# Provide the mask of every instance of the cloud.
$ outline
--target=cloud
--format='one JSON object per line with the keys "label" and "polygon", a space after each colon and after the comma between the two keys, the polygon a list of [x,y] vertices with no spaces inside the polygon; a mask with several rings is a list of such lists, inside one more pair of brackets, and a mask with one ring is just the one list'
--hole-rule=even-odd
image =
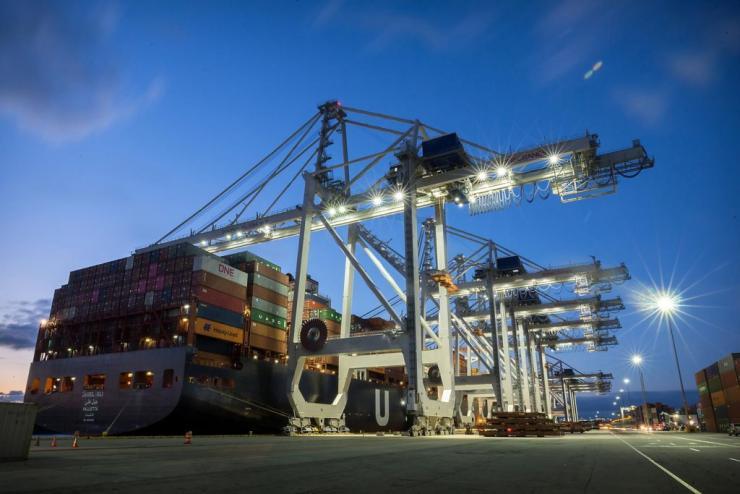
{"label": "cloud", "polygon": [[614,92],[614,97],[617,102],[626,113],[639,119],[645,125],[652,126],[660,122],[668,108],[669,102],[669,95],[664,91],[659,90],[637,89],[621,89]]}
{"label": "cloud", "polygon": [[683,81],[696,86],[705,86],[711,82],[715,77],[715,55],[710,51],[703,52],[685,53],[672,56],[669,61],[669,66],[674,75]]}
{"label": "cloud", "polygon": [[114,123],[133,114],[158,98],[162,88],[162,80],[154,79],[141,91],[128,88],[122,75],[122,69],[108,43],[118,24],[118,14],[113,4],[92,4],[84,6],[72,3],[41,0],[32,2],[0,2],[0,74],[0,113],[9,116],[20,127],[53,141],[61,141],[79,139],[108,127]]}
{"label": "cloud", "polygon": [[613,28],[616,9],[608,3],[595,1],[585,2],[578,0],[566,0],[556,4],[542,16],[534,26],[534,33],[541,41],[542,50],[533,55],[532,66],[536,68],[535,74],[538,81],[542,83],[549,83],[581,70],[593,64],[594,59],[599,60],[599,52],[607,35]]}
{"label": "cloud", "polygon": [[34,348],[35,346],[40,320],[49,316],[51,301],[48,299],[39,299],[34,301],[22,302],[18,301],[12,302],[0,312],[0,346],[8,347],[14,349],[25,349]]}
{"label": "cloud", "polygon": [[340,0],[329,0],[319,10],[313,21],[314,28],[324,28],[341,16],[343,25],[350,25],[371,34],[365,48],[372,52],[381,52],[387,48],[395,46],[405,40],[415,41],[427,49],[437,52],[460,48],[468,45],[487,30],[493,19],[492,12],[476,7],[466,14],[459,14],[454,18],[446,18],[439,22],[435,22],[418,14],[410,14],[394,10],[380,10],[375,6],[363,9],[362,4],[353,4],[352,9],[344,9],[344,2]]}

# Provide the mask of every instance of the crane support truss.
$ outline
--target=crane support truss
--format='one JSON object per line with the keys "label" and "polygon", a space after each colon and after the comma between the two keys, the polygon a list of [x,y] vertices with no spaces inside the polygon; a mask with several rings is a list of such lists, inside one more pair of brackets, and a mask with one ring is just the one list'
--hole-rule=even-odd
{"label": "crane support truss", "polygon": [[[483,280],[457,282],[448,273],[445,207],[446,203],[469,204],[471,214],[496,210],[525,197],[527,188],[557,194],[564,203],[614,192],[618,176],[630,178],[654,163],[637,140],[629,148],[598,155],[599,140],[595,134],[555,142],[516,152],[498,152],[462,138],[453,165],[434,166],[426,153],[420,153],[423,143],[436,136],[449,137],[444,132],[421,122],[348,107],[333,101],[321,105],[318,112],[228,187],[152,245],[138,250],[142,252],[185,241],[215,254],[285,238],[299,237],[291,324],[288,337],[288,349],[293,375],[288,394],[298,426],[308,419],[341,423],[353,370],[371,367],[406,366],[409,377],[406,407],[412,421],[412,433],[450,431],[455,405],[455,381],[451,341],[461,339],[494,377],[467,376],[460,383],[461,390],[483,384],[512,408],[516,381],[520,406],[550,409],[546,359],[542,347],[555,345],[546,329],[522,320],[538,309],[517,306],[509,301],[513,290],[532,289],[553,284],[573,283],[580,292],[629,278],[625,266],[603,270],[599,263],[540,271],[513,277],[488,276]],[[345,258],[341,334],[311,349],[302,340],[302,323],[311,236],[326,229]],[[397,325],[395,329],[361,336],[350,334],[353,286],[357,273]],[[312,403],[304,398],[298,385],[307,358],[328,355],[339,356],[338,391],[331,404]],[[405,288],[391,282],[397,297],[405,302],[405,314],[397,313],[355,254],[358,241],[364,249],[371,247],[404,277]],[[487,293],[490,298],[487,323],[490,337],[471,328],[465,318],[479,315],[457,315],[449,304],[453,289],[455,297]],[[436,210],[433,228],[434,260],[425,260],[446,283],[430,284],[430,274],[420,270],[417,212],[429,206]],[[403,216],[404,255],[389,248],[363,226],[364,222],[393,215]],[[380,150],[353,156],[348,147],[348,129],[355,127],[394,138]],[[275,206],[301,175],[303,179],[302,203],[274,212]],[[208,221],[193,227],[196,221],[245,183],[251,188]],[[290,177],[264,210],[258,211],[256,201],[273,180]],[[594,313],[621,308],[621,302],[590,300],[580,302]],[[333,163],[327,152],[335,135],[341,135],[341,161]],[[439,374],[436,393],[427,393],[424,375],[433,367]],[[280,156],[280,161],[261,182],[250,182],[252,175]],[[543,303],[542,314],[555,314],[572,306]],[[385,280],[393,280],[377,258],[371,259]],[[430,299],[437,308],[436,317],[429,318],[425,307]],[[337,228],[347,226],[347,240],[343,240]],[[332,178],[335,170],[343,173],[341,181]],[[594,337],[607,341],[609,337],[594,332]],[[457,270],[462,277],[469,267]]]}

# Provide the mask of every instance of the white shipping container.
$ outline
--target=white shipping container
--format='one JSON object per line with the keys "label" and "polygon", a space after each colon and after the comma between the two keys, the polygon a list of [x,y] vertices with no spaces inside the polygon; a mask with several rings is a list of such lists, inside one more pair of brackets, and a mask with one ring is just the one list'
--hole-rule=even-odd
{"label": "white shipping container", "polygon": [[248,285],[248,274],[237,269],[210,256],[200,256],[195,259],[193,267],[193,271],[205,271],[233,282],[245,287]]}
{"label": "white shipping container", "polygon": [[21,460],[27,460],[37,411],[37,404],[23,403],[0,403],[0,461]]}

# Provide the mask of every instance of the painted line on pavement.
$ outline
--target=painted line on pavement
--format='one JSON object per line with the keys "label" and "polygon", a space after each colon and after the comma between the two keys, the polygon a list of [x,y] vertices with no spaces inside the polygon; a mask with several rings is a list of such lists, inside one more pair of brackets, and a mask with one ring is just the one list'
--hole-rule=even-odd
{"label": "painted line on pavement", "polygon": [[691,439],[678,436],[677,439],[693,442],[695,441],[710,444],[714,444],[723,446],[730,447],[740,448],[740,445],[735,445],[718,442],[702,440],[698,439]]}
{"label": "painted line on pavement", "polygon": [[612,435],[635,451],[672,478],[683,486],[688,490],[694,494],[701,494],[701,492],[683,480],[672,472],[655,461],[647,455],[636,448],[626,441],[620,437],[613,433]]}
{"label": "painted line on pavement", "polygon": [[693,451],[699,452],[701,450],[693,448],[688,448],[691,449]]}
{"label": "painted line on pavement", "polygon": [[740,462],[740,460],[733,458],[728,458],[731,460],[736,462]]}

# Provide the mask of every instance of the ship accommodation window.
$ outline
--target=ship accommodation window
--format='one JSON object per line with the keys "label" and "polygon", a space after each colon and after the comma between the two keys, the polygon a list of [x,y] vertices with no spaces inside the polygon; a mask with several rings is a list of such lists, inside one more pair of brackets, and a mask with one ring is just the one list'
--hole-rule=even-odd
{"label": "ship accommodation window", "polygon": [[106,378],[106,374],[92,374],[88,375],[85,375],[83,386],[84,390],[103,390],[104,388]]}
{"label": "ship accommodation window", "polygon": [[34,378],[29,389],[31,394],[36,394],[39,392],[40,388],[40,379],[38,378]]}
{"label": "ship accommodation window", "polygon": [[59,380],[52,377],[47,377],[45,381],[45,385],[44,392],[46,394],[50,394],[56,392],[58,389],[57,381]]}
{"label": "ship accommodation window", "polygon": [[172,369],[165,369],[163,374],[163,378],[162,387],[165,388],[170,388],[173,386],[174,378],[174,370]]}
{"label": "ship accommodation window", "polygon": [[119,389],[131,389],[133,382],[133,372],[122,372],[119,376]]}
{"label": "ship accommodation window", "polygon": [[69,392],[73,391],[74,387],[74,385],[75,377],[70,376],[66,376],[61,379],[61,392]]}
{"label": "ship accommodation window", "polygon": [[152,387],[154,380],[154,373],[151,371],[138,371],[134,372],[133,385],[135,389],[147,389]]}

